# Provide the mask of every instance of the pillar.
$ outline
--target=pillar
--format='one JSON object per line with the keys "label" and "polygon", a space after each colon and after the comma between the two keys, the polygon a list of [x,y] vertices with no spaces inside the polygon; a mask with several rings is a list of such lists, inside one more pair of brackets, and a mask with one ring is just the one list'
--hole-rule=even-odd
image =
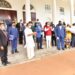
{"label": "pillar", "polygon": [[52,4],[53,2],[52,6],[53,4],[52,9],[52,19],[54,24],[56,25],[56,0],[51,0],[53,1]]}
{"label": "pillar", "polygon": [[30,0],[26,0],[26,5],[25,3],[26,11],[26,23],[30,21],[31,21],[31,17],[30,6]]}
{"label": "pillar", "polygon": [[70,20],[71,26],[73,24],[74,14],[74,0],[70,0]]}

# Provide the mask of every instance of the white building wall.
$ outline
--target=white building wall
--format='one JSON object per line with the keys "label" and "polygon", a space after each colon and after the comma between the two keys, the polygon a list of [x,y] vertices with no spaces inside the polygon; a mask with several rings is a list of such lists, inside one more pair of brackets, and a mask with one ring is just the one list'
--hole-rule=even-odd
{"label": "white building wall", "polygon": [[[31,2],[34,6],[36,10],[37,18],[39,18],[43,25],[46,21],[52,21],[52,0],[40,0],[42,1],[38,0],[38,3],[37,0],[31,0]],[[69,0],[56,0],[56,6],[57,4],[56,8],[57,8],[56,14],[57,18],[56,16],[56,22],[58,23],[59,20],[66,22],[68,24],[70,24],[70,4]],[[50,12],[46,12],[45,9],[45,4],[49,4],[51,7],[51,11]],[[63,7],[64,9],[64,15],[61,15],[60,12],[60,7]],[[75,15],[73,21],[74,23],[75,21]]]}
{"label": "white building wall", "polygon": [[[47,21],[52,21],[52,0],[38,0],[38,3],[37,0],[31,0],[31,4],[35,7],[36,15],[37,13],[36,17],[40,20],[43,25],[45,25],[43,24]],[[51,11],[49,12],[45,11],[45,4],[49,4],[51,7]]]}
{"label": "white building wall", "polygon": [[[62,0],[57,0],[57,23],[59,20],[64,21],[67,23],[70,23],[70,10],[69,5],[69,1],[65,0],[61,1]],[[64,15],[61,15],[60,12],[60,7],[63,7],[64,9]]]}
{"label": "white building wall", "polygon": [[[36,13],[36,17],[40,20],[43,25],[45,25],[43,24],[47,21],[52,21],[52,0],[31,0],[31,4],[33,5],[35,9],[34,10]],[[56,14],[57,18],[57,20],[56,18],[57,22],[60,20],[67,22],[65,23],[70,23],[70,5],[69,0],[57,0],[56,4],[57,2],[57,16]],[[17,12],[18,21],[21,19],[23,19],[23,13],[21,12],[23,12],[22,8],[25,3],[25,0],[7,0],[12,6],[12,10],[16,10]],[[51,11],[50,12],[46,12],[45,9],[45,4],[49,4],[51,7]],[[64,15],[60,15],[59,7],[60,9],[60,7],[64,7],[65,11],[65,14]],[[75,22],[75,15],[74,18],[73,22]]]}

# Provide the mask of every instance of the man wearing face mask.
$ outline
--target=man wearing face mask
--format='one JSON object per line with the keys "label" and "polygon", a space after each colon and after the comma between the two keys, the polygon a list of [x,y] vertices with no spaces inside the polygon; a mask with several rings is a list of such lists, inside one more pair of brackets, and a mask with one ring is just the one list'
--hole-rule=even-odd
{"label": "man wearing face mask", "polygon": [[22,20],[21,19],[19,24],[18,22],[16,26],[17,27],[19,34],[19,44],[23,44],[23,39],[24,33],[23,35],[24,31],[24,28],[25,30],[24,24]]}
{"label": "man wearing face mask", "polygon": [[64,41],[66,34],[65,28],[60,20],[55,29],[55,33],[57,41],[57,49],[60,50],[62,48],[63,51],[65,47],[64,45]]}
{"label": "man wearing face mask", "polygon": [[1,61],[3,65],[7,65],[9,62],[7,60],[7,41],[8,43],[7,33],[6,33],[3,21],[0,21],[0,53]]}
{"label": "man wearing face mask", "polygon": [[36,39],[37,45],[37,49],[43,49],[42,46],[42,39],[43,41],[42,37],[43,39],[42,34],[43,31],[41,23],[40,23],[38,18],[36,23],[35,21],[35,32],[37,32]]}

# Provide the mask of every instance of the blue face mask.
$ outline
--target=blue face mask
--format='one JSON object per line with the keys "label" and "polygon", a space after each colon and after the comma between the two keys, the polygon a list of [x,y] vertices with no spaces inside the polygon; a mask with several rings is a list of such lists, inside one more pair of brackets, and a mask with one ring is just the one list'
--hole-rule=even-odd
{"label": "blue face mask", "polygon": [[39,26],[38,22],[36,25],[37,26]]}

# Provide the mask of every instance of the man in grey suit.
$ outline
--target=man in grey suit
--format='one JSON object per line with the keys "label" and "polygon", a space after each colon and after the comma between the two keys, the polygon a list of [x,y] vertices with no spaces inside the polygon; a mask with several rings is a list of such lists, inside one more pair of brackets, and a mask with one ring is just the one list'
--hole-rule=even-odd
{"label": "man in grey suit", "polygon": [[7,60],[7,43],[8,41],[7,34],[4,27],[4,24],[1,20],[0,25],[0,53],[1,61],[3,65],[7,65],[9,62]]}

